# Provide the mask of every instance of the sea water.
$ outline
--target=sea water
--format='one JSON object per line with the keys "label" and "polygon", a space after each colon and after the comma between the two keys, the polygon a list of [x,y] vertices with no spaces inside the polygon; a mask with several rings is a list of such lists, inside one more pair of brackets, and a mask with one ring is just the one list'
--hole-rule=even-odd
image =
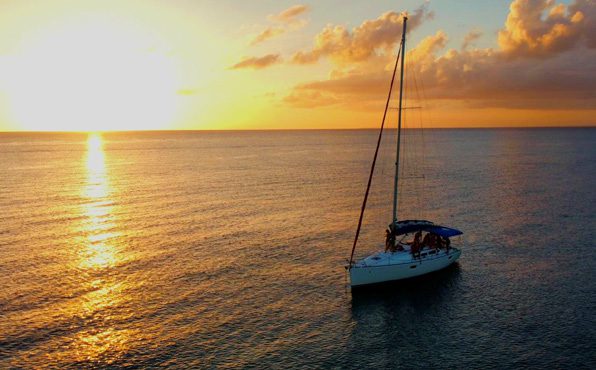
{"label": "sea water", "polygon": [[[465,234],[451,243],[464,251],[454,267],[418,280],[351,293],[344,267],[350,252],[378,131],[149,132],[86,134],[0,133],[0,368],[164,367],[169,368],[522,368],[596,368],[596,129],[564,129],[499,129],[431,130],[402,155],[399,218],[424,218],[462,230]],[[377,168],[356,257],[366,256],[384,244],[384,230],[392,215],[394,135],[387,133]]]}

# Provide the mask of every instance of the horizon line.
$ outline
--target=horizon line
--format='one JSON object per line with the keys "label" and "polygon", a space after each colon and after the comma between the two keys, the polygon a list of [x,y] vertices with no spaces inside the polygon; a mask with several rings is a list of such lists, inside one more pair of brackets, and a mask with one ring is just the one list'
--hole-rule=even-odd
{"label": "horizon line", "polygon": [[[69,133],[73,134],[92,133],[122,133],[145,132],[216,132],[261,131],[354,131],[379,130],[379,127],[359,127],[355,128],[258,128],[228,129],[174,129],[120,130],[74,130],[70,131],[56,130],[18,130],[0,131],[0,134],[13,133]],[[588,124],[590,125],[542,126],[463,126],[441,127],[415,127],[401,128],[405,130],[419,130],[430,129],[435,130],[468,129],[472,130],[495,129],[563,129],[592,128],[596,128],[596,124]],[[392,127],[389,130],[397,129]]]}

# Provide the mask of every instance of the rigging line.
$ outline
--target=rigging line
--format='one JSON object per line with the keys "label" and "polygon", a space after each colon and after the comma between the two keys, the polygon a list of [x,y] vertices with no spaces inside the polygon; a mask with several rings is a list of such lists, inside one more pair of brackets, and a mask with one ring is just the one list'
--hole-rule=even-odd
{"label": "rigging line", "polygon": [[[412,143],[411,132],[410,132],[408,112],[404,112],[402,119],[402,126],[404,130],[403,137],[403,144],[401,150],[401,155],[403,164],[400,168],[400,179],[403,179],[398,185],[398,193],[401,194],[403,199],[408,199],[409,195],[410,185],[403,181],[406,177],[407,174],[406,169],[413,169],[411,158],[412,152],[406,149],[411,147]],[[408,76],[410,72],[409,69],[410,62],[409,61],[404,64],[404,92],[403,97],[404,105],[407,106],[410,101],[408,91],[409,93],[409,81]],[[400,202],[402,211],[406,201]]]}
{"label": "rigging line", "polygon": [[[420,173],[420,168],[418,159],[420,156],[420,148],[418,140],[419,131],[416,125],[416,120],[417,114],[413,113],[409,118],[412,123],[411,125],[410,138],[411,144],[413,148],[410,152],[411,174],[413,179],[410,186],[410,195],[416,207],[412,213],[416,215],[420,220],[421,212],[421,207],[419,183],[417,180],[420,176],[413,176]],[[419,102],[419,97],[415,80],[413,77],[414,69],[411,65],[415,64],[409,59],[406,68],[408,85],[413,92],[410,99]]]}
{"label": "rigging line", "polygon": [[[426,155],[427,151],[427,138],[428,135],[423,128],[422,119],[422,112],[420,112],[421,116],[421,125],[422,147],[424,155],[422,157],[422,163],[425,169],[427,169]],[[424,79],[420,76],[420,89],[422,97],[424,104],[428,105],[428,100],[424,83]],[[434,126],[433,123],[431,110],[427,109],[424,113],[428,127]],[[423,178],[422,183],[422,188],[426,193],[427,185],[426,178]],[[434,134],[431,130],[428,139],[432,142]]]}
{"label": "rigging line", "polygon": [[[406,169],[411,172],[413,167],[411,159],[412,151],[411,149],[412,144],[411,131],[409,125],[409,112],[405,111],[403,116],[402,123],[404,129],[403,140],[404,144],[402,148],[402,152],[403,164],[401,168],[400,178],[404,179],[407,173]],[[404,70],[404,88],[405,92],[403,97],[404,105],[410,104],[409,64],[409,60],[405,63]],[[399,187],[399,191],[402,195],[402,199],[409,199],[410,193],[411,182],[402,181]],[[403,205],[407,203],[403,200],[401,203],[403,209]],[[410,148],[409,151],[405,148]]]}
{"label": "rigging line", "polygon": [[[428,171],[427,160],[426,162],[427,154],[427,148],[425,136],[425,121],[423,116],[428,113],[419,111],[419,115],[421,144],[421,149],[422,153],[421,158],[421,162],[422,168],[425,173]],[[419,93],[419,98],[422,102],[423,105],[428,103],[425,98],[423,92],[422,85],[420,85],[420,89],[418,87],[419,86],[418,81],[417,72],[415,69],[414,73],[414,77],[417,88],[417,93]],[[421,181],[421,192],[422,192],[420,196],[421,200],[421,210],[423,210],[422,204],[426,204],[423,201],[424,194],[427,192],[426,181],[426,177],[423,177]],[[419,91],[422,90],[422,95]]]}
{"label": "rigging line", "polygon": [[[425,189],[424,188],[420,189],[420,185],[421,184],[417,183],[415,189],[415,193],[418,210],[418,215],[420,219],[422,215],[422,193]],[[422,145],[416,145],[418,151],[416,153],[419,160],[421,166],[417,166],[423,174],[426,169],[424,159],[425,153],[425,149],[422,142]],[[416,99],[420,104],[421,99],[416,76],[416,70],[417,69],[413,68],[410,74],[413,82],[415,93]],[[419,111],[417,116],[419,125],[417,132],[421,137],[423,142],[422,118],[422,113]]]}
{"label": "rigging line", "polygon": [[364,198],[361,210],[358,224],[350,257],[349,264],[348,268],[352,268],[353,258],[359,235],[362,224],[363,217],[369,193],[371,185],[379,149],[381,142],[384,127],[388,109],[392,93],[398,62],[400,59],[401,54],[401,50],[402,40],[397,56],[390,85],[387,99],[378,138],[377,143],[368,181],[367,187]]}

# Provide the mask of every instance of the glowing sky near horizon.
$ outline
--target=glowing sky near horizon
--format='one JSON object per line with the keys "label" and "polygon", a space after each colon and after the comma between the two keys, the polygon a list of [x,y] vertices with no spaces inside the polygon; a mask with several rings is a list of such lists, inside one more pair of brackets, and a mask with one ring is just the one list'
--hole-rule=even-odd
{"label": "glowing sky near horizon", "polygon": [[348,2],[343,1],[265,2],[155,0],[142,2],[53,0],[41,3],[27,0],[10,0],[0,3],[0,130],[77,131],[170,129],[273,129],[377,127],[384,104],[390,69],[400,36],[402,10],[409,13],[407,85],[411,104],[424,105],[425,127],[548,126],[596,125],[596,4],[593,0],[549,1],[545,0],[483,1],[396,1]]}

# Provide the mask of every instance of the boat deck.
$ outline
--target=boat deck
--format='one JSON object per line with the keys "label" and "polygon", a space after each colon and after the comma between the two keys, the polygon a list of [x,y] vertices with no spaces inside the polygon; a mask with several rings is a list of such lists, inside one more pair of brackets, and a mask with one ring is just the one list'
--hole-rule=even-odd
{"label": "boat deck", "polygon": [[409,263],[423,261],[443,257],[451,253],[456,248],[452,248],[448,253],[445,249],[434,249],[426,247],[421,250],[420,257],[416,257],[412,256],[409,245],[401,245],[404,247],[404,251],[389,252],[391,251],[383,252],[378,252],[356,262],[353,267],[369,267],[393,265],[405,263]]}

